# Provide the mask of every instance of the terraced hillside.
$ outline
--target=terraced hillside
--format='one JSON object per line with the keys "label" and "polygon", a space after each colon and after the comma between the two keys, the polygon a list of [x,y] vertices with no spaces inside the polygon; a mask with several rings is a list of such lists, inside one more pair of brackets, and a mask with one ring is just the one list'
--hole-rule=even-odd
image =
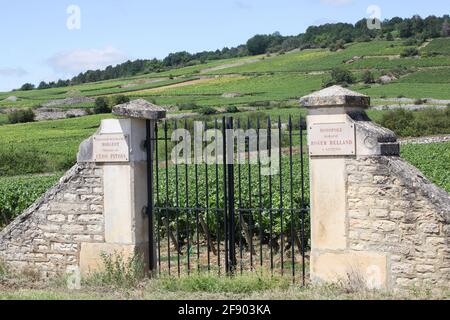
{"label": "terraced hillside", "polygon": [[[371,70],[376,78],[385,74],[400,74],[398,79],[385,85],[373,84],[355,84],[354,88],[371,95],[375,98],[396,98],[400,96],[416,98],[450,99],[450,91],[448,87],[450,79],[450,38],[438,38],[420,47],[420,56],[404,58],[400,56],[406,49],[415,48],[400,41],[377,41],[348,44],[344,50],[332,52],[327,49],[314,49],[285,53],[216,61],[204,64],[177,69],[169,71],[69,87],[27,91],[18,91],[0,94],[0,109],[28,107],[38,107],[50,101],[80,96],[85,97],[109,96],[124,94],[134,98],[150,99],[161,105],[173,105],[190,102],[216,107],[230,105],[244,105],[251,102],[272,101],[284,102],[301,96],[312,91],[320,89],[323,80],[328,77],[331,69],[338,67],[352,71],[359,81],[366,70]],[[93,102],[71,105],[70,108],[88,108],[93,106]],[[222,97],[228,93],[237,93],[234,98]],[[17,101],[4,100],[12,96],[17,97]],[[69,108],[65,105],[60,107]]]}
{"label": "terraced hillside", "polygon": [[[167,107],[169,116],[189,117],[210,121],[216,116],[204,111],[206,107],[226,115],[232,114],[243,119],[269,115],[286,123],[289,114],[297,116],[306,114],[306,110],[298,106],[298,98],[311,92],[321,89],[324,83],[330,79],[332,69],[339,67],[352,73],[355,79],[351,89],[370,95],[375,109],[367,111],[372,120],[394,129],[401,125],[398,135],[450,134],[450,66],[450,38],[437,38],[416,48],[403,41],[377,41],[347,44],[345,49],[334,52],[324,49],[314,49],[223,60],[162,72],[61,88],[0,93],[0,221],[10,219],[33,201],[45,187],[54,182],[60,174],[74,163],[79,143],[94,132],[102,119],[111,115],[92,115],[76,118],[11,125],[7,124],[9,114],[12,110],[32,108],[36,113],[44,109],[59,110],[77,109],[86,110],[94,108],[94,98],[124,95],[131,99],[142,98]],[[427,146],[407,145],[402,155],[420,168],[434,181],[449,191],[449,169],[439,164],[450,156],[450,146],[448,142]],[[402,57],[407,49],[418,49],[419,54],[412,57]],[[376,81],[367,83],[363,81],[368,70]],[[422,109],[418,111],[390,111],[384,109]],[[34,192],[38,185],[40,192]]]}

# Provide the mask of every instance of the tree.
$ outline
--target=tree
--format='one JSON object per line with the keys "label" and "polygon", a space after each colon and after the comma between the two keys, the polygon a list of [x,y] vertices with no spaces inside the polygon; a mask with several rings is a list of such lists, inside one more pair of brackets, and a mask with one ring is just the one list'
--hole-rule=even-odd
{"label": "tree", "polygon": [[355,80],[353,75],[351,71],[340,68],[334,68],[331,73],[331,79],[328,80],[324,82],[323,86],[326,87],[339,84],[344,85],[350,84],[354,83]]}
{"label": "tree", "polygon": [[447,19],[446,19],[443,24],[442,29],[442,36],[445,37],[449,37],[450,35],[450,25]]}
{"label": "tree", "polygon": [[94,113],[97,114],[111,113],[111,109],[109,106],[108,99],[104,97],[97,97],[95,101]]}
{"label": "tree", "polygon": [[389,41],[393,41],[394,39],[394,38],[391,32],[389,32],[386,36],[386,40]]}
{"label": "tree", "polygon": [[256,35],[247,41],[247,47],[250,54],[253,55],[263,54],[266,53],[270,43],[270,39],[268,36],[264,35]]}
{"label": "tree", "polygon": [[26,83],[23,85],[22,86],[20,90],[26,91],[33,90],[35,89],[35,85],[34,85],[30,83]]}
{"label": "tree", "polygon": [[41,82],[40,83],[38,87],[39,90],[51,88],[50,87],[45,81],[43,81]]}
{"label": "tree", "polygon": [[114,97],[114,105],[117,105],[126,103],[130,102],[130,98],[126,96],[122,95],[118,95]]}
{"label": "tree", "polygon": [[408,38],[412,36],[413,34],[413,28],[411,20],[404,20],[399,26],[399,31],[400,37],[404,38]]}

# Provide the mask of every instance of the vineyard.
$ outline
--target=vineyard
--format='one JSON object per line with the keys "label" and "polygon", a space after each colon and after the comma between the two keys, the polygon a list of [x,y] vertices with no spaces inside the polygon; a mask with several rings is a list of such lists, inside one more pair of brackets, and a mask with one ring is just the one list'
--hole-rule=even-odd
{"label": "vineyard", "polygon": [[[354,84],[348,84],[350,88],[371,96],[373,105],[409,105],[417,100],[425,110],[400,113],[386,110],[367,110],[368,116],[375,122],[394,130],[398,136],[418,136],[450,133],[450,113],[443,108],[448,102],[426,101],[427,98],[440,99],[450,99],[449,85],[450,81],[450,43],[448,39],[439,38],[432,40],[418,48],[419,56],[407,58],[400,56],[404,51],[418,46],[401,40],[376,40],[369,42],[350,43],[336,52],[325,49],[309,49],[213,61],[163,72],[157,72],[118,79],[89,83],[70,87],[0,93],[0,185],[2,189],[0,207],[3,224],[10,220],[40,196],[62,173],[74,164],[79,144],[97,130],[101,120],[112,116],[108,114],[102,115],[92,115],[76,118],[11,125],[4,125],[8,120],[8,110],[12,108],[29,108],[38,109],[44,104],[74,97],[84,97],[91,98],[124,95],[131,99],[142,98],[167,107],[169,116],[187,117],[187,127],[192,128],[192,121],[203,121],[211,128],[215,118],[230,116],[243,121],[249,120],[254,127],[258,117],[264,121],[269,116],[273,119],[279,118],[283,125],[287,124],[289,114],[295,117],[306,116],[307,110],[298,106],[298,98],[322,87],[323,83],[329,79],[331,69],[337,67],[350,71],[355,79]],[[449,152],[450,146],[447,142],[427,145],[407,145],[402,147],[402,156],[420,169],[434,182],[449,191]],[[365,72],[370,71],[375,79],[383,75],[397,75],[390,83],[362,83]],[[56,109],[80,108],[85,110],[94,107],[94,102],[69,105],[55,105]],[[208,197],[204,193],[204,188],[200,188],[198,195],[202,204]],[[251,191],[243,188],[243,206]],[[172,204],[175,190],[169,189],[169,199]],[[299,146],[299,138],[294,134],[294,145]],[[170,186],[174,178],[174,172],[170,171]],[[263,182],[264,195],[269,182]],[[275,195],[273,205],[277,206],[279,200]],[[14,95],[18,101],[7,100]],[[399,98],[411,98],[409,102]],[[204,108],[209,108],[207,115]]]}

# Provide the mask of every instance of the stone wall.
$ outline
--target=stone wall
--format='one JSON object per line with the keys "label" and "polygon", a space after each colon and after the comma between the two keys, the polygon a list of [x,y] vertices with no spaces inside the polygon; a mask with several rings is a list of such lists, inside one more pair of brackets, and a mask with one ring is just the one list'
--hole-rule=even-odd
{"label": "stone wall", "polygon": [[357,252],[377,252],[386,256],[387,268],[386,276],[387,286],[392,288],[429,287],[449,288],[450,280],[450,249],[449,244],[450,226],[450,195],[430,182],[415,168],[398,157],[378,156],[380,157],[362,157],[355,159],[346,159],[346,167],[347,175],[348,249]]}
{"label": "stone wall", "polygon": [[43,277],[51,277],[65,272],[68,267],[79,267],[81,243],[93,243],[104,242],[103,191],[103,180],[102,168],[92,163],[78,163],[65,174],[58,183],[7,227],[0,232],[0,259],[4,260],[11,266],[19,270],[35,270]]}

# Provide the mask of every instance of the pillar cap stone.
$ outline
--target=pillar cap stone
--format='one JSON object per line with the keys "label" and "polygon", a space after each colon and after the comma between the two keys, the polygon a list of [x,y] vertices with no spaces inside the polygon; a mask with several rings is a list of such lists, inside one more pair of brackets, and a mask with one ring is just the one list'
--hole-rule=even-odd
{"label": "pillar cap stone", "polygon": [[166,110],[161,107],[151,103],[143,99],[137,99],[123,104],[117,105],[112,108],[112,113],[115,115],[141,119],[154,120],[164,119],[166,116]]}
{"label": "pillar cap stone", "polygon": [[337,85],[335,85],[313,93],[309,95],[305,96],[300,99],[300,103],[304,106],[312,108],[329,107],[351,107],[368,108],[370,105],[370,97],[350,90]]}

